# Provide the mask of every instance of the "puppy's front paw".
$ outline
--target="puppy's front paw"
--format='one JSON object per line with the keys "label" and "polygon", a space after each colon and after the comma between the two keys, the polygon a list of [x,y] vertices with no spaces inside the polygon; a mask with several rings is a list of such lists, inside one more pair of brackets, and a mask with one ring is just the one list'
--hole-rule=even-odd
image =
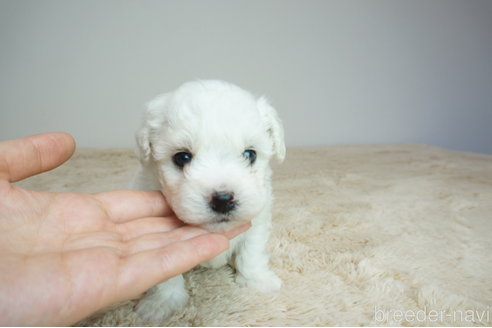
{"label": "puppy's front paw", "polygon": [[256,289],[262,292],[268,292],[277,290],[281,288],[282,282],[280,278],[272,271],[266,271],[247,277],[240,273],[238,273],[236,277],[236,281],[239,285]]}
{"label": "puppy's front paw", "polygon": [[175,288],[174,290],[165,292],[151,291],[141,299],[136,308],[136,311],[143,323],[148,324],[161,324],[175,312],[183,308],[186,304],[188,300],[188,295],[185,289]]}

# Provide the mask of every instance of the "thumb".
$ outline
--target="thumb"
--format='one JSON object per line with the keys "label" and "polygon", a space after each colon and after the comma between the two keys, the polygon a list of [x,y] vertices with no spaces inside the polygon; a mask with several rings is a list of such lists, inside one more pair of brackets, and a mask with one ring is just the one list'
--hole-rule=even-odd
{"label": "thumb", "polygon": [[34,175],[56,168],[70,158],[75,150],[75,142],[72,136],[66,133],[43,133],[23,138],[0,142],[0,179],[15,182]]}

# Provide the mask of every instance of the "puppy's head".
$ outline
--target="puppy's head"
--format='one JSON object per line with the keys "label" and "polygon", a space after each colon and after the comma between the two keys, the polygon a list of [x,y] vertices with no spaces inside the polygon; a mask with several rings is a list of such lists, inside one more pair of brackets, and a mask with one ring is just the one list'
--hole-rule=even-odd
{"label": "puppy's head", "polygon": [[269,160],[274,154],[281,162],[285,155],[285,149],[282,125],[273,107],[263,98],[256,99],[248,92],[226,82],[207,80],[186,83],[172,93],[161,95],[148,104],[143,126],[137,133],[137,152],[143,165],[151,164],[156,166],[163,193],[178,217],[183,221],[190,224],[199,225],[211,231],[221,231],[254,218],[267,205],[270,194],[270,175]]}

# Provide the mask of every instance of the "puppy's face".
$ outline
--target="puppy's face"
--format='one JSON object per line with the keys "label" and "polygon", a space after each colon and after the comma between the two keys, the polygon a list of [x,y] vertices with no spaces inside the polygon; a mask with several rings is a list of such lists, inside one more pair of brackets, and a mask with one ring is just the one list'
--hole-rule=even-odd
{"label": "puppy's face", "polygon": [[142,134],[147,134],[149,149],[149,155],[156,166],[163,193],[178,217],[184,222],[195,225],[199,225],[211,231],[221,231],[254,218],[264,209],[270,196],[270,178],[269,159],[275,153],[281,160],[285,152],[282,128],[274,110],[263,98],[257,99],[247,92],[233,85],[217,81],[199,81],[187,83],[171,94],[163,95],[150,103],[144,127],[140,132],[139,142]]}

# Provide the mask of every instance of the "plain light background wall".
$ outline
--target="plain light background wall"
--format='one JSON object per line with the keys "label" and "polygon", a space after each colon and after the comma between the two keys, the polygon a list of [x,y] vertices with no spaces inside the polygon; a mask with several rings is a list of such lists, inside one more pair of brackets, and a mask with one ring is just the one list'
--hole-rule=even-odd
{"label": "plain light background wall", "polygon": [[187,80],[198,78],[215,78],[227,80],[271,99],[283,119],[288,146],[390,143],[426,143],[454,149],[492,154],[492,1],[430,1],[360,1],[268,0],[140,1],[0,0],[0,140],[47,131],[63,130],[73,134],[81,147],[131,147],[145,102],[160,93],[171,90]]}

